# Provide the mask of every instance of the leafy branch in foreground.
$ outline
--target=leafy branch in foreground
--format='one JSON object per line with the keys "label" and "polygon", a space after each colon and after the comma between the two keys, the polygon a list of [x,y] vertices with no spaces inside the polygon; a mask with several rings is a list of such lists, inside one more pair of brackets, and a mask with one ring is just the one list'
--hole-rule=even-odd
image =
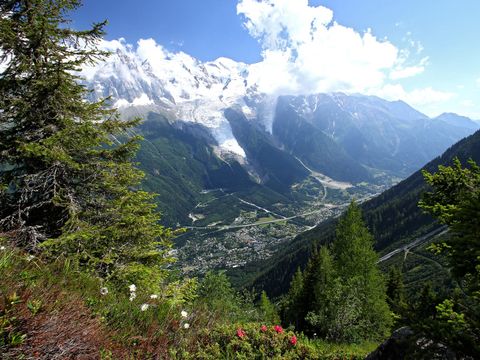
{"label": "leafy branch in foreground", "polygon": [[150,284],[158,284],[163,277],[160,266],[171,261],[168,254],[174,232],[159,225],[151,194],[136,190],[144,174],[130,162],[138,149],[138,137],[127,137],[127,131],[139,121],[121,121],[116,111],[107,108],[105,100],[94,103],[85,101],[89,91],[80,84],[78,72],[83,64],[90,64],[106,56],[97,46],[103,35],[105,22],[96,24],[89,30],[77,31],[69,28],[67,13],[81,6],[79,0],[17,0],[1,2],[0,9],[0,81],[0,205],[0,232],[8,236],[12,242],[33,252],[45,249],[52,255],[75,256],[80,263],[104,277],[133,279],[139,277]]}
{"label": "leafy branch in foreground", "polygon": [[438,171],[432,174],[424,171],[425,180],[431,187],[432,191],[425,194],[420,202],[419,206],[434,216],[442,223],[448,225],[450,233],[446,240],[439,244],[433,244],[432,249],[447,256],[450,262],[450,267],[459,284],[460,288],[455,290],[447,299],[436,305],[434,315],[427,317],[421,313],[416,315],[425,318],[418,324],[414,324],[429,337],[450,347],[460,355],[472,356],[477,359],[480,355],[480,208],[480,168],[472,159],[468,163],[469,167],[462,167],[460,160],[456,158],[451,166],[439,166]]}

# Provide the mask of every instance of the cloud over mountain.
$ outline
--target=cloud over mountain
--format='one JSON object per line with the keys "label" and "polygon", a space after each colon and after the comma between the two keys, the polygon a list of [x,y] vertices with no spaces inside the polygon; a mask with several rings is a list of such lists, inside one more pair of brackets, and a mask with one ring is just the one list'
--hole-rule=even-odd
{"label": "cloud over mountain", "polygon": [[[234,98],[243,95],[247,88],[254,87],[256,91],[270,95],[299,95],[329,92],[359,93],[378,96],[391,100],[403,100],[431,114],[435,113],[436,105],[454,98],[455,94],[430,87],[404,87],[404,79],[421,75],[429,66],[429,57],[422,55],[423,46],[408,35],[407,48],[399,48],[387,39],[379,39],[371,29],[361,32],[335,22],[332,10],[322,6],[310,6],[307,0],[238,0],[237,13],[242,17],[245,27],[251,36],[260,42],[262,49],[262,61],[248,65],[224,58],[219,59],[222,64],[218,71],[215,64],[203,63],[183,51],[170,51],[153,39],[141,39],[134,45],[127,44],[123,39],[102,42],[100,47],[113,52],[119,51],[132,55],[140,62],[148,64],[148,69],[140,66],[141,78],[148,79],[152,73],[163,81],[174,98],[202,99],[215,97]],[[225,81],[219,80],[214,92],[209,82],[197,82],[205,77],[203,65],[207,66],[208,73],[219,79],[236,79],[227,86]],[[110,69],[110,73],[127,80],[131,78],[130,68],[126,67]],[[97,71],[93,68],[86,68],[83,73],[89,79]]]}
{"label": "cloud over mountain", "polygon": [[408,91],[395,81],[406,78],[416,76],[424,72],[429,60],[426,56],[414,60],[423,50],[421,44],[410,39],[408,43],[411,49],[399,49],[386,39],[378,39],[370,29],[362,33],[335,22],[332,10],[322,6],[310,6],[307,0],[240,0],[237,6],[237,13],[244,18],[244,25],[251,35],[261,43],[263,61],[251,66],[251,79],[257,83],[261,91],[279,94],[302,94],[337,91],[352,93],[356,92],[384,96],[392,100],[401,99],[419,105],[441,101],[452,97],[452,94],[428,88]]}

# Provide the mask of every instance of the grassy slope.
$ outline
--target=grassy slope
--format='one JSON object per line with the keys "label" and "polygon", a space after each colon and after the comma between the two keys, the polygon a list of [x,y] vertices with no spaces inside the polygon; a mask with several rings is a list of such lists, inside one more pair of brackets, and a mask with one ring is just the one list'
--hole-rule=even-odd
{"label": "grassy slope", "polygon": [[[150,295],[137,288],[137,298],[130,303],[128,289],[115,290],[111,287],[107,295],[100,295],[100,288],[105,285],[98,279],[77,270],[67,261],[60,259],[52,264],[46,264],[39,258],[29,259],[28,255],[6,246],[0,252],[0,356],[4,360],[25,358],[46,359],[222,359],[226,358],[259,359],[265,358],[278,359],[361,359],[377,346],[372,343],[347,345],[326,343],[320,340],[310,340],[298,333],[298,342],[294,347],[290,342],[293,332],[289,329],[278,335],[270,324],[266,333],[259,330],[262,323],[221,318],[198,303],[170,303],[160,294],[159,299],[150,299]],[[239,338],[236,331],[240,326],[246,333],[246,337]],[[181,309],[188,309],[188,319],[183,319],[180,314]],[[142,312],[140,308],[142,303],[149,303],[149,308]],[[191,327],[186,329],[182,326],[187,320]]]}

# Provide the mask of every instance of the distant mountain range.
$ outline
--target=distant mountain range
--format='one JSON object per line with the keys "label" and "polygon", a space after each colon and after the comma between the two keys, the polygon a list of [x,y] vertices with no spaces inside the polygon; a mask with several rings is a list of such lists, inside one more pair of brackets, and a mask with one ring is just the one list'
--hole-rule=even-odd
{"label": "distant mountain range", "polygon": [[[373,96],[337,93],[285,96],[276,96],[260,93],[255,83],[250,83],[249,65],[222,58],[204,64],[183,53],[173,54],[154,64],[144,59],[129,47],[119,47],[107,61],[84,70],[85,85],[92,90],[91,100],[110,96],[111,105],[119,109],[123,117],[141,116],[145,121],[135,130],[145,138],[137,157],[140,166],[147,174],[143,187],[159,194],[158,201],[164,224],[171,226],[215,227],[229,228],[234,224],[248,225],[246,220],[253,216],[252,221],[291,219],[297,230],[316,225],[324,216],[296,218],[301,213],[315,214],[321,201],[334,209],[351,196],[366,197],[373,195],[410,175],[458,141],[480,128],[479,123],[455,114],[444,114],[432,119],[401,101],[389,101]],[[242,235],[235,237],[234,249],[242,243],[246,246],[242,262],[217,262],[215,266],[241,266],[248,260],[248,244],[259,235],[242,228]],[[275,249],[264,250],[261,244],[252,248],[261,248],[261,259],[269,258]],[[288,237],[280,235],[282,229],[275,229],[275,235],[279,243],[288,242]],[[188,244],[201,236],[195,234],[183,242]],[[208,254],[224,248],[222,243]],[[189,262],[198,251],[192,250]],[[229,235],[215,233],[220,237]]]}
{"label": "distant mountain range", "polygon": [[247,127],[264,138],[270,145],[299,159],[312,169],[335,179],[355,182],[372,180],[375,170],[386,171],[401,177],[408,175],[442,152],[449,146],[478,129],[480,125],[470,119],[454,114],[443,114],[433,120],[402,101],[391,102],[373,96],[349,95],[338,93],[301,96],[271,96],[259,93],[256,84],[249,84],[249,66],[226,58],[221,58],[212,62],[202,63],[184,53],[174,54],[158,63],[151,64],[128,47],[119,48],[107,61],[85,71],[86,85],[93,90],[92,99],[111,96],[112,105],[119,108],[125,116],[147,114],[151,112],[163,114],[171,124],[178,122],[200,124],[211,136],[211,145],[219,157],[226,159],[236,158],[238,162],[250,165],[247,169],[262,180],[266,172],[258,162],[255,145],[239,138]]}
{"label": "distant mountain range", "polygon": [[[433,218],[423,212],[418,206],[422,193],[429,190],[420,170],[406,179],[378,196],[362,204],[365,220],[376,241],[375,246],[376,250],[383,254],[406,245],[423,236],[441,227]],[[281,249],[277,254],[266,261],[251,263],[246,266],[232,271],[231,275],[237,283],[243,286],[252,286],[266,290],[271,296],[277,296],[288,290],[290,281],[297,267],[304,267],[314,246],[330,243],[334,238],[337,219],[331,219],[320,224],[316,227],[295,237],[289,244]],[[458,157],[464,165],[470,158],[480,164],[480,131],[477,132],[452,146],[440,156],[428,163],[422,168],[430,172],[437,171],[439,165],[451,165],[453,158]],[[422,261],[416,260],[414,270],[417,274],[422,271]],[[433,261],[437,263],[434,271],[438,273],[438,259]],[[401,250],[402,258],[407,255]]]}

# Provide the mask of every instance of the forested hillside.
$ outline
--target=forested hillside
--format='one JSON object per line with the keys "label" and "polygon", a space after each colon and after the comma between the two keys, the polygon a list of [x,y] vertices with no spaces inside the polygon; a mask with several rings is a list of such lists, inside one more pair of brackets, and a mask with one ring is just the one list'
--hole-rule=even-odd
{"label": "forested hillside", "polygon": [[[440,225],[429,215],[423,212],[418,206],[422,193],[428,189],[428,185],[424,181],[421,171],[418,171],[411,176],[385,192],[361,205],[367,226],[374,236],[376,250],[382,254],[401,246],[429,232]],[[323,223],[311,230],[299,235],[286,247],[282,249],[272,258],[261,263],[252,263],[245,267],[231,272],[232,277],[238,284],[249,285],[265,289],[272,296],[280,295],[288,289],[289,282],[298,266],[304,267],[315,245],[333,242],[335,228],[337,220],[333,219]],[[425,171],[435,172],[439,165],[449,165],[456,156],[464,163],[471,158],[480,163],[480,131],[459,142],[450,148],[441,156],[424,166]]]}

